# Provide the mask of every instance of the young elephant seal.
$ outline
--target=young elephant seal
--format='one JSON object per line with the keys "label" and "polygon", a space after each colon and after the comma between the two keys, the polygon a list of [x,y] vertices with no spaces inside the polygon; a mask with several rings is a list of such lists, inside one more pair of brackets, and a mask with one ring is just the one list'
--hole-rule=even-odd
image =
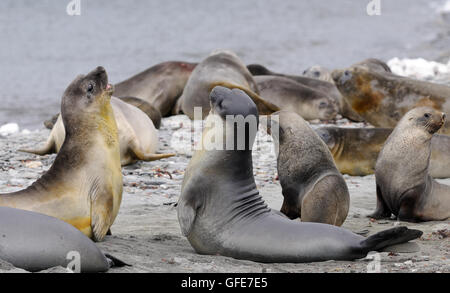
{"label": "young elephant seal", "polygon": [[[72,226],[58,219],[37,213],[23,210],[5,207],[0,207],[0,233],[1,237],[0,244],[0,259],[4,260],[19,268],[34,272],[58,266],[67,267],[71,269],[79,269],[80,272],[105,272],[111,267],[118,267],[126,265],[126,264],[106,254],[103,254],[95,244],[78,230]],[[70,264],[75,256],[70,253],[78,253],[80,257],[79,267],[70,268]]]}
{"label": "young elephant seal", "polygon": [[393,213],[399,220],[416,222],[420,221],[443,220],[450,218],[450,186],[443,185],[432,179],[428,172],[431,149],[431,141],[433,134],[441,128],[445,119],[445,114],[429,107],[419,107],[408,112],[400,121],[386,142],[378,157],[375,171],[377,191],[377,210],[370,216],[377,219],[379,218],[390,217]]}
{"label": "young elephant seal", "polygon": [[112,93],[112,86],[108,84],[107,73],[103,67],[99,67],[85,76],[80,75],[68,86],[63,95],[61,107],[62,118],[65,126],[65,140],[51,168],[39,179],[25,190],[7,194],[0,194],[0,206],[7,206],[37,212],[58,218],[72,224],[86,235],[96,241],[101,241],[113,223],[118,213],[122,197],[122,175],[120,161],[120,151],[116,123],[110,101]]}
{"label": "young elephant seal", "polygon": [[[365,176],[375,173],[375,166],[378,155],[387,139],[392,132],[392,129],[386,128],[351,128],[329,126],[319,128],[315,130],[320,137],[327,145],[340,172],[346,174],[353,176]],[[450,168],[447,167],[450,165],[450,136],[434,134],[431,143],[431,155],[429,173],[433,178],[450,178]]]}
{"label": "young elephant seal", "polygon": [[[255,103],[243,92],[237,89],[232,90],[217,86],[210,94],[211,112],[206,121],[206,126],[202,138],[202,149],[196,151],[190,162],[186,171],[177,208],[178,218],[182,232],[187,238],[197,253],[203,254],[228,256],[235,258],[268,263],[273,262],[308,262],[332,260],[350,260],[365,257],[369,251],[380,250],[387,246],[405,242],[421,236],[422,232],[404,227],[398,227],[381,232],[367,238],[336,226],[318,223],[305,223],[291,220],[271,211],[264,202],[258,192],[253,175],[251,147],[256,135],[258,112]],[[236,131],[233,136],[228,131],[237,128],[237,138],[246,143],[229,150],[223,147],[236,145]],[[206,142],[213,138],[218,143],[218,148],[211,148]],[[236,121],[246,122],[246,125],[235,125]]]}
{"label": "young elephant seal", "polygon": [[349,210],[350,200],[348,188],[341,174],[337,169],[330,152],[325,144],[308,124],[296,113],[285,111],[280,111],[271,115],[277,119],[269,119],[268,129],[274,138],[278,151],[277,168],[284,199],[281,211],[292,219],[301,218],[302,222],[317,222],[340,226],[344,223]]}
{"label": "young elephant seal", "polygon": [[287,78],[278,76],[255,76],[254,78],[259,89],[261,97],[279,107],[280,109],[294,112],[298,114],[303,118],[307,120],[312,120],[316,119],[327,120],[333,119],[336,117],[338,110],[338,104],[336,100],[330,97],[323,92],[311,88]]}
{"label": "young elephant seal", "polygon": [[[391,73],[368,69],[361,66],[357,66],[342,70],[335,70],[332,74],[335,83],[339,90],[355,111],[360,115],[368,122],[377,127],[394,128],[400,119],[410,110],[417,107],[428,106],[443,112],[450,112],[450,87],[442,85],[395,75]],[[442,129],[442,134],[450,134],[450,124],[447,122]]]}
{"label": "young elephant seal", "polygon": [[197,64],[177,61],[169,61],[158,64],[115,85],[115,96],[120,97],[125,97],[130,96],[139,98],[149,103],[159,110],[163,117],[170,115],[172,110],[175,105],[177,100],[181,95],[190,76]]}
{"label": "young elephant seal", "polygon": [[330,82],[326,81],[316,78],[312,78],[304,76],[289,75],[285,74],[276,73],[259,64],[252,64],[247,66],[250,72],[257,78],[260,76],[277,76],[290,79],[302,85],[312,89],[323,93],[327,96],[333,99],[337,102],[338,106],[338,111],[342,116],[351,120],[360,122],[364,120],[358,115],[357,115],[343,98],[341,94],[334,84],[334,82]]}
{"label": "young elephant seal", "polygon": [[[138,160],[149,161],[157,160],[174,156],[176,154],[156,154],[158,147],[158,132],[149,117],[137,108],[125,102],[118,98],[111,97],[111,105],[117,126],[120,150],[120,160],[122,166],[128,165],[137,162]],[[46,143],[42,148],[36,149],[21,149],[20,151],[41,155],[53,153],[58,153],[63,145],[66,136],[63,118],[59,116],[48,138]]]}
{"label": "young elephant seal", "polygon": [[194,119],[194,107],[201,107],[202,115],[203,119],[207,116],[210,110],[209,95],[212,89],[216,86],[223,86],[229,88],[238,88],[246,92],[253,100],[257,104],[259,111],[265,114],[269,114],[281,109],[258,96],[258,89],[252,76],[245,66],[241,61],[237,55],[232,52],[224,50],[219,50],[214,52],[195,67],[187,83],[182,95],[176,103],[174,114],[185,113],[190,119]]}

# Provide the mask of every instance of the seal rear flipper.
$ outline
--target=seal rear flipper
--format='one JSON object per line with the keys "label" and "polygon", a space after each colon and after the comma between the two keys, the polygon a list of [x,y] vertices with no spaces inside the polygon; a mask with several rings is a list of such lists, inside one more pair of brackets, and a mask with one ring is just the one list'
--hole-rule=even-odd
{"label": "seal rear flipper", "polygon": [[419,238],[423,233],[422,231],[413,229],[409,229],[406,227],[402,226],[382,231],[371,236],[364,240],[360,243],[364,252],[368,253],[370,251],[378,251],[389,246],[403,243]]}
{"label": "seal rear flipper", "polygon": [[211,84],[210,91],[215,87],[218,86],[222,86],[231,89],[237,88],[243,91],[253,100],[256,105],[257,106],[259,115],[269,115],[275,112],[280,111],[279,107],[267,101],[262,98],[256,93],[245,87],[231,83],[225,82],[216,82]]}
{"label": "seal rear flipper", "polygon": [[50,133],[50,136],[46,143],[46,145],[39,149],[18,149],[19,152],[24,152],[42,156],[45,155],[49,154],[56,153],[56,147],[55,142],[52,135]]}
{"label": "seal rear flipper", "polygon": [[124,262],[109,254],[107,254],[105,253],[104,255],[106,258],[108,262],[110,268],[117,267],[131,266],[131,265]]}
{"label": "seal rear flipper", "polygon": [[58,118],[60,114],[58,113],[48,120],[44,121],[43,123],[46,128],[51,130],[54,126],[55,125]]}

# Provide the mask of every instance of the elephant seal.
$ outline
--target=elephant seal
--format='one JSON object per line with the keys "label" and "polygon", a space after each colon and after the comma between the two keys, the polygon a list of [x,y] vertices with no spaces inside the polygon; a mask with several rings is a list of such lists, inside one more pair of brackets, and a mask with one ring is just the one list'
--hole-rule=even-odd
{"label": "elephant seal", "polygon": [[126,264],[115,258],[107,254],[103,254],[100,250],[92,241],[71,225],[67,223],[52,217],[37,213],[8,207],[0,207],[0,233],[1,237],[0,244],[0,259],[4,260],[19,268],[34,272],[39,271],[58,266],[66,267],[70,268],[70,263],[76,255],[72,253],[79,254],[79,270],[84,273],[95,272],[104,272],[113,267],[120,267]]}
{"label": "elephant seal", "polygon": [[[281,111],[270,115],[278,119],[267,119],[271,122],[266,123],[268,130],[274,138],[277,151],[277,169],[284,199],[281,211],[291,219],[300,218],[302,222],[315,222],[341,226],[344,222],[348,214],[350,203],[349,191],[344,179],[334,163],[333,158],[327,146],[302,117],[293,112]],[[265,120],[261,119],[261,123],[263,126]]]}
{"label": "elephant seal", "polygon": [[209,96],[210,91],[216,86],[223,86],[229,88],[238,88],[245,91],[253,100],[257,104],[259,111],[267,115],[281,109],[258,96],[259,91],[252,76],[236,54],[232,52],[224,50],[218,50],[211,53],[209,56],[196,66],[191,75],[181,96],[177,102],[174,114],[185,113],[190,119],[194,119],[194,107],[201,107],[202,113],[202,117],[206,117],[210,111]]}
{"label": "elephant seal", "polygon": [[86,235],[96,241],[101,241],[113,223],[118,213],[122,197],[122,175],[120,161],[120,151],[117,128],[114,115],[110,101],[113,90],[112,86],[108,83],[108,77],[104,67],[98,67],[85,76],[80,75],[68,86],[63,95],[61,106],[61,111],[66,134],[64,142],[50,169],[28,188],[20,191],[6,194],[0,194],[0,206],[12,207],[36,212],[52,216],[72,224]]}
{"label": "elephant seal", "polygon": [[[157,160],[174,156],[176,154],[156,154],[158,147],[158,132],[150,119],[140,110],[130,104],[123,101],[119,98],[111,97],[111,104],[118,130],[118,134],[120,149],[120,160],[122,166],[128,165],[137,162],[138,160],[149,161]],[[63,145],[65,138],[65,128],[63,123],[63,119],[59,116],[48,138],[46,143],[42,148],[34,149],[21,149],[18,151],[26,152],[39,155],[43,155],[53,153],[58,153]]]}
{"label": "elephant seal", "polygon": [[[349,68],[345,70],[337,70],[333,71],[332,75],[339,90],[355,111],[368,122],[377,127],[394,128],[400,119],[410,110],[416,107],[427,106],[445,112],[450,112],[450,87],[444,85],[436,84],[424,81],[415,80],[410,78],[398,76],[388,72],[382,72],[374,70],[368,70],[359,66]],[[442,130],[442,134],[450,134],[450,125],[447,121]]]}
{"label": "elephant seal", "polygon": [[360,67],[367,70],[371,70],[376,71],[381,73],[385,72],[392,73],[392,72],[389,66],[383,61],[379,59],[375,58],[369,58],[354,64],[350,67]]}
{"label": "elephant seal", "polygon": [[[349,128],[330,126],[326,126],[315,130],[322,140],[326,143],[332,154],[337,167],[341,173],[353,176],[364,176],[374,174],[375,170],[375,165],[378,155],[392,130],[388,128]],[[431,157],[429,169],[429,174],[434,178],[450,178],[450,168],[447,167],[450,165],[450,136],[434,134],[431,143]]]}
{"label": "elephant seal", "polygon": [[173,107],[175,106],[177,100],[181,95],[192,72],[197,65],[196,63],[192,63],[176,61],[171,61],[158,64],[115,85],[115,96],[120,97],[125,97],[130,96],[140,98],[154,106],[160,112],[163,117],[170,115]]}
{"label": "elephant seal", "polygon": [[338,104],[336,100],[330,97],[323,92],[315,90],[287,78],[279,76],[255,76],[254,78],[262,98],[278,106],[280,109],[295,112],[307,120],[312,120],[316,119],[327,120],[334,119],[338,112]]}
{"label": "elephant seal", "polygon": [[331,76],[331,70],[322,66],[318,65],[315,65],[308,68],[303,71],[303,76],[315,79],[322,80],[327,82],[334,83],[334,82]]}
{"label": "elephant seal", "polygon": [[[276,213],[267,207],[257,189],[253,175],[252,160],[252,148],[257,130],[258,112],[254,102],[243,92],[237,89],[229,89],[216,86],[210,94],[211,112],[206,120],[200,149],[195,152],[186,170],[177,209],[178,218],[181,230],[198,254],[221,255],[235,258],[267,263],[276,262],[289,262],[293,263],[335,260],[350,260],[365,257],[369,251],[380,250],[387,246],[405,242],[421,236],[422,232],[404,227],[396,227],[376,234],[367,238],[336,226],[318,223],[305,223],[291,220]],[[245,147],[231,149],[223,148],[229,145],[236,146],[236,134],[241,132],[237,139],[245,142]],[[221,144],[215,148],[210,148],[208,142],[213,138]],[[227,135],[228,131],[236,128],[234,135]],[[241,121],[246,124],[236,125],[235,121]]]}
{"label": "elephant seal", "polygon": [[431,141],[433,134],[444,125],[445,114],[430,107],[419,107],[409,111],[400,121],[388,138],[378,157],[375,169],[377,200],[377,207],[375,211],[370,217],[378,219],[388,217],[394,214],[399,220],[417,222],[421,221],[444,220],[450,218],[450,186],[440,184],[431,177],[428,172],[431,150]]}
{"label": "elephant seal", "polygon": [[247,66],[250,72],[254,75],[256,80],[260,76],[278,76],[290,79],[302,85],[315,90],[322,92],[331,98],[337,101],[339,109],[339,113],[344,117],[354,121],[360,122],[364,120],[350,107],[350,106],[343,98],[341,94],[334,84],[334,82],[330,82],[318,79],[302,76],[291,75],[276,73],[259,64],[252,64]]}

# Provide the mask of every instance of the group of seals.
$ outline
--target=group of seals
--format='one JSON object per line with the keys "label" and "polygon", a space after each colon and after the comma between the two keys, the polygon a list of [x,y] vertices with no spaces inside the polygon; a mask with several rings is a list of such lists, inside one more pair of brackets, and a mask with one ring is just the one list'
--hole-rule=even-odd
{"label": "group of seals", "polygon": [[[321,127],[316,130],[322,140],[326,143],[332,154],[335,162],[338,168],[341,173],[353,176],[362,176],[374,174],[375,170],[375,165],[378,155],[387,139],[392,132],[392,129],[386,128],[349,128],[330,126]],[[429,170],[430,175],[434,178],[450,178],[450,142],[450,136],[434,134],[431,143],[431,156]]]}
{"label": "group of seals", "polygon": [[[118,138],[120,149],[120,155],[121,165],[126,165],[134,163],[138,160],[151,161],[174,156],[174,154],[156,154],[158,147],[158,133],[150,119],[142,111],[118,98],[111,97],[111,104],[118,130]],[[27,152],[39,155],[43,155],[60,151],[65,139],[65,128],[60,114],[55,124],[46,143],[42,148],[36,149],[22,149],[21,151]]]}
{"label": "group of seals", "polygon": [[178,100],[174,110],[174,114],[185,113],[190,119],[194,119],[194,107],[201,107],[202,117],[196,117],[202,119],[207,116],[210,110],[209,99],[210,92],[215,86],[219,85],[231,88],[238,88],[245,91],[257,105],[260,112],[265,114],[269,114],[279,110],[279,108],[271,103],[264,100],[258,95],[259,91],[253,77],[237,55],[232,52],[223,50],[219,50],[212,53],[204,60],[197,65],[193,71],[185,87],[182,95]]}
{"label": "group of seals", "polygon": [[399,220],[416,221],[444,220],[450,217],[450,187],[439,183],[430,176],[428,170],[431,152],[431,141],[433,134],[444,125],[445,114],[429,107],[419,107],[410,111],[402,118],[389,137],[378,157],[375,170],[377,199],[377,209],[370,217],[377,218],[390,217],[393,213]]}
{"label": "group of seals", "polygon": [[[381,232],[367,238],[335,226],[317,223],[305,223],[291,220],[269,210],[257,191],[253,175],[251,147],[256,135],[256,131],[251,131],[252,127],[248,126],[245,132],[245,149],[239,150],[214,149],[209,151],[204,148],[196,151],[187,168],[183,182],[177,209],[179,222],[183,233],[196,251],[201,254],[220,255],[261,262],[307,262],[331,260],[351,260],[364,257],[370,251],[382,249],[387,246],[405,242],[421,236],[422,232],[404,227],[398,227]],[[202,146],[206,137],[223,137],[225,142],[232,138],[223,130],[235,127],[234,122],[230,123],[226,116],[237,117],[241,115],[246,119],[253,117],[258,120],[257,106],[245,93],[237,89],[232,90],[217,86],[210,94],[211,111],[206,121],[221,121],[220,126],[215,123],[205,128],[202,139]]]}
{"label": "group of seals", "polygon": [[65,130],[65,140],[50,169],[39,179],[29,187],[23,190],[7,194],[0,194],[0,206],[16,208],[45,214],[62,220],[73,225],[86,235],[96,241],[101,241],[113,223],[118,213],[122,197],[122,176],[120,160],[120,149],[116,121],[110,101],[113,90],[112,86],[108,83],[108,77],[104,67],[98,67],[85,76],[80,75],[68,86],[63,95],[61,106],[61,114]]}
{"label": "group of seals", "polygon": [[[341,174],[337,169],[329,150],[325,144],[303,118],[293,112],[281,111],[273,114],[277,119],[270,119],[267,128],[272,135],[278,151],[277,166],[278,174],[284,199],[281,211],[291,219],[301,218],[302,222],[314,222],[330,224],[340,226],[344,223],[349,210],[350,200],[348,188]],[[266,121],[262,119],[262,124]]]}

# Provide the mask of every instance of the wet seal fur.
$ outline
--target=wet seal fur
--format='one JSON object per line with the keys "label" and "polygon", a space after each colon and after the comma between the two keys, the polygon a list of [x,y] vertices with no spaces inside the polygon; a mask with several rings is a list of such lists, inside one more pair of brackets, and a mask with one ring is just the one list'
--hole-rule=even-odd
{"label": "wet seal fur", "polygon": [[[327,145],[330,150],[337,167],[342,174],[347,174],[353,176],[365,176],[375,173],[375,166],[378,155],[387,139],[392,132],[392,129],[386,128],[351,128],[343,127],[328,126],[322,127],[315,130],[320,137]],[[431,143],[431,157],[429,169],[430,175],[434,178],[450,178],[450,168],[447,167],[450,165],[450,136],[434,134],[432,138]]]}
{"label": "wet seal fur", "polygon": [[80,259],[80,272],[86,273],[93,272],[104,272],[113,267],[121,267],[127,265],[123,262],[107,254],[102,253],[98,247],[88,238],[70,224],[52,217],[37,213],[23,210],[5,207],[0,207],[0,248],[0,259],[7,261],[16,267],[24,269],[32,272],[39,271],[58,266],[68,267],[72,259],[69,257],[71,252],[79,253]]}
{"label": "wet seal fur", "polygon": [[66,133],[66,138],[51,168],[27,189],[7,194],[0,194],[0,206],[12,207],[36,212],[55,217],[71,224],[95,241],[101,241],[113,223],[118,213],[122,197],[122,176],[120,160],[120,152],[117,127],[110,101],[113,89],[108,83],[107,73],[103,67],[98,67],[85,76],[80,75],[68,86],[63,95],[61,107],[61,111]]}
{"label": "wet seal fur", "polygon": [[[302,117],[293,112],[282,111],[269,115],[269,123],[265,123],[273,137],[278,150],[277,163],[278,174],[284,199],[281,211],[291,219],[301,218],[302,222],[315,222],[341,226],[347,217],[350,205],[350,198],[348,189],[344,179],[334,163],[333,158],[326,145]],[[270,117],[277,117],[276,121]],[[265,120],[261,119],[263,126]]]}
{"label": "wet seal fur", "polygon": [[[249,131],[245,133],[246,146],[245,150],[197,150],[191,160],[185,173],[177,209],[181,230],[198,254],[221,255],[235,258],[267,263],[276,262],[291,262],[295,263],[334,260],[351,260],[365,257],[369,251],[380,250],[388,246],[406,242],[420,237],[423,232],[405,227],[396,227],[376,234],[366,238],[339,227],[317,223],[306,223],[290,220],[274,212],[266,206],[257,189],[253,175],[251,147],[257,134]],[[217,87],[210,94],[211,112],[206,121],[222,121],[221,125],[207,126],[203,133],[202,144],[205,138],[223,135],[224,120],[227,115],[249,117],[254,116],[258,119],[257,107],[251,99],[240,90]],[[231,137],[224,136],[225,141]]]}
{"label": "wet seal fur", "polygon": [[178,114],[185,113],[190,119],[194,119],[194,107],[201,107],[203,120],[207,116],[210,110],[209,95],[212,89],[216,86],[221,86],[229,88],[237,88],[246,92],[256,104],[260,112],[267,114],[280,110],[278,107],[260,97],[258,89],[252,76],[236,54],[232,52],[224,50],[216,50],[200,63],[196,67],[193,71],[187,83],[182,95],[178,100],[173,114]]}
{"label": "wet seal fur", "polygon": [[197,65],[196,63],[192,63],[177,61],[168,61],[153,66],[115,85],[115,95],[118,97],[126,97],[130,96],[139,98],[151,104],[160,112],[163,117],[170,116],[173,109],[178,99],[181,95],[192,72]]}
{"label": "wet seal fur", "polygon": [[400,121],[386,142],[378,157],[375,170],[377,199],[377,209],[370,217],[378,219],[383,218],[388,218],[393,214],[400,220],[413,222],[439,220],[445,220],[450,218],[450,186],[441,184],[431,178],[428,171],[431,153],[431,141],[433,134],[441,128],[445,119],[445,114],[429,107],[418,107],[408,112]]}
{"label": "wet seal fur", "polygon": [[[117,126],[120,149],[120,158],[122,166],[134,163],[139,160],[148,161],[153,161],[174,156],[176,154],[157,154],[159,138],[158,133],[152,121],[142,111],[128,103],[124,102],[119,98],[111,97],[111,104]],[[19,149],[21,151],[39,155],[43,155],[53,153],[58,153],[63,145],[65,138],[65,131],[63,119],[59,116],[48,138],[46,143],[43,147],[36,149]]]}

